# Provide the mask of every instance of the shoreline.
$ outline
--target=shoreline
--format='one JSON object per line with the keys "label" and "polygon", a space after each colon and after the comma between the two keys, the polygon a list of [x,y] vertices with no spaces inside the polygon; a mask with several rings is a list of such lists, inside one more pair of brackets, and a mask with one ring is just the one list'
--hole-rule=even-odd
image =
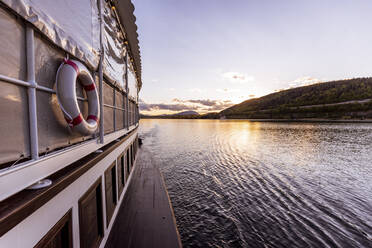
{"label": "shoreline", "polygon": [[223,119],[226,120],[247,120],[253,122],[294,122],[313,123],[359,123],[372,123],[372,119],[361,120],[349,119],[351,120],[344,119],[346,120],[340,119],[324,119],[318,118],[320,119]]}
{"label": "shoreline", "polygon": [[229,120],[244,120],[254,122],[291,122],[312,123],[372,123],[372,119],[359,120],[351,119],[349,120],[345,119],[320,119],[322,118],[316,119],[251,119],[241,118],[221,119],[210,119],[190,118],[140,118],[143,119],[159,119],[180,120],[222,120],[220,121]]}

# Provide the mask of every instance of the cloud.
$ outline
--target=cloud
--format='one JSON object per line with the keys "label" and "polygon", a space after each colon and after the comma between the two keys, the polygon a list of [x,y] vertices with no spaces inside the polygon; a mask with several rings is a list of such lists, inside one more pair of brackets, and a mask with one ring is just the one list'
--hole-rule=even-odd
{"label": "cloud", "polygon": [[227,80],[233,83],[244,83],[252,81],[256,80],[255,79],[253,76],[247,75],[243,73],[235,72],[226,72],[222,74],[222,77]]}
{"label": "cloud", "polygon": [[139,104],[139,107],[141,111],[146,111],[163,110],[176,111],[191,110],[195,110],[198,108],[196,107],[190,106],[183,104],[168,104],[164,103],[156,104],[150,104],[142,102],[142,103]]}
{"label": "cloud", "polygon": [[242,91],[239,89],[231,89],[225,88],[223,89],[216,89],[217,92],[226,93],[230,93]]}
{"label": "cloud", "polygon": [[200,105],[201,108],[206,107],[215,107],[220,108],[218,107],[225,106],[230,104],[234,104],[229,100],[214,100],[206,99],[196,100],[192,99],[188,100],[181,100],[176,98],[171,101],[173,102],[182,103],[188,105]]}
{"label": "cloud", "polygon": [[323,82],[327,81],[323,78],[324,79],[320,79],[308,76],[304,76],[296,79],[292,81],[287,84],[290,87],[278,88],[280,89],[275,89],[274,92],[279,92],[281,91],[290,89],[303,86],[306,86]]}
{"label": "cloud", "polygon": [[215,100],[211,100],[207,99],[208,100],[190,100],[187,102],[194,103],[195,103],[206,106],[212,106],[216,105],[216,101]]}
{"label": "cloud", "polygon": [[200,92],[204,91],[199,88],[192,88],[187,90],[190,92],[197,93],[202,93]]}
{"label": "cloud", "polygon": [[234,105],[230,100],[227,100],[223,101],[218,101],[214,102],[214,104],[208,107],[207,110],[210,111],[220,111],[232,106],[233,105]]}
{"label": "cloud", "polygon": [[139,103],[139,107],[141,111],[160,111],[158,110],[167,111],[173,111],[177,112],[182,111],[196,111],[202,113],[214,111],[219,111],[229,107],[234,104],[229,100],[217,100],[203,99],[199,99],[181,100],[176,98],[172,100],[172,103],[164,103],[154,104],[146,103],[141,100]]}
{"label": "cloud", "polygon": [[306,76],[297,79],[289,83],[289,86],[293,88],[294,87],[306,86],[309,85],[319,83],[322,81],[319,79],[308,76]]}

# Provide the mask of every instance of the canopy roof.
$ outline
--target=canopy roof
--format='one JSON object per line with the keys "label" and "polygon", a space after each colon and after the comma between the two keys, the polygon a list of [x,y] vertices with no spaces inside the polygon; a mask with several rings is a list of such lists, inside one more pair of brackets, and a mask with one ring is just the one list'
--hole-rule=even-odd
{"label": "canopy roof", "polygon": [[136,18],[134,15],[134,6],[130,0],[113,0],[114,4],[118,13],[120,20],[125,32],[126,38],[129,44],[130,52],[134,60],[134,64],[138,81],[138,85],[140,89],[142,85],[141,74],[141,60],[139,43],[137,30],[137,26],[135,22]]}
{"label": "canopy roof", "polygon": [[[60,1],[40,0],[0,0],[2,2],[32,24],[55,44],[84,62],[92,69],[97,69],[100,58],[100,43],[99,34],[100,28],[98,0],[64,0]],[[133,63],[139,89],[142,85],[141,76],[141,61],[136,21],[134,14],[134,7],[131,0],[113,0],[109,3],[115,6],[115,11],[120,19],[120,23],[124,31],[125,38],[128,43],[130,57],[134,60]]]}

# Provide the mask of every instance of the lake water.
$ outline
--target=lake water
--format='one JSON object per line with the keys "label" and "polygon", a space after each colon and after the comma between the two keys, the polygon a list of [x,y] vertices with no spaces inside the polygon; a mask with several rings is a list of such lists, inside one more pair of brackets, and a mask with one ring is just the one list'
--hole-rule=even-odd
{"label": "lake water", "polygon": [[372,247],[372,124],[287,123],[254,122],[233,120],[140,120],[140,135],[144,140],[142,152],[150,153],[154,162],[162,171],[174,209],[176,219],[184,247]]}

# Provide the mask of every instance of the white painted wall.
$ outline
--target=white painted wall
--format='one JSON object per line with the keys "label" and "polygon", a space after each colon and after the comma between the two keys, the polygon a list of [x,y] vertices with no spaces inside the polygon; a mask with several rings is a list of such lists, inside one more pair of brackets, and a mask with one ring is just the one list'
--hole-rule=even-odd
{"label": "white painted wall", "polygon": [[[107,228],[105,211],[106,211],[104,183],[104,172],[117,158],[134,140],[138,131],[136,130],[132,136],[122,144],[79,178],[32,214],[0,238],[0,247],[23,248],[27,248],[32,247],[37,244],[42,237],[66,214],[68,210],[72,208],[72,219],[73,247],[80,247],[79,230],[79,224],[78,201],[90,187],[100,177],[102,177],[102,200],[105,235],[100,246],[103,248],[105,244],[117,214],[120,205],[126,192],[132,177],[133,173],[131,173],[126,184],[121,197],[118,200],[117,206],[113,214],[110,225]],[[135,157],[137,161],[138,153]],[[136,166],[136,160],[133,165]]]}

